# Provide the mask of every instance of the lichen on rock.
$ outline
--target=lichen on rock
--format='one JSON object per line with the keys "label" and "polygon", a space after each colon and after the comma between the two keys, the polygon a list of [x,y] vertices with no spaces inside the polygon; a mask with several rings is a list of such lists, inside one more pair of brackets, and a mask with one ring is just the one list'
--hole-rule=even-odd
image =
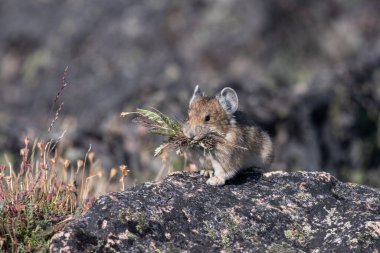
{"label": "lichen on rock", "polygon": [[113,193],[99,197],[93,206],[85,215],[69,224],[64,231],[54,236],[50,248],[52,252],[180,252],[184,251],[195,252],[219,252],[223,250],[227,252],[376,252],[380,247],[380,191],[368,187],[340,182],[328,173],[320,172],[274,172],[261,175],[253,172],[244,172],[222,187],[209,186],[205,183],[206,179],[198,174],[182,173],[175,173],[159,183],[146,183],[119,193]]}

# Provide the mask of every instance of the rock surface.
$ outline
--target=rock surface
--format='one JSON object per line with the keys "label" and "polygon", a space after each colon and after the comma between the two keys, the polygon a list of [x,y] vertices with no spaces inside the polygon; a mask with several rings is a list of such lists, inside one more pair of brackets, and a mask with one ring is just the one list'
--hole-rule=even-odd
{"label": "rock surface", "polygon": [[168,177],[161,183],[146,183],[123,192],[110,194],[99,197],[91,209],[82,217],[72,222],[64,230],[52,237],[51,252],[181,252],[185,251],[192,252],[328,252],[380,252],[380,191],[364,186],[341,182],[329,174],[322,172],[274,172],[261,175],[250,172],[246,172],[222,187],[215,187],[205,184],[206,179],[196,174],[176,173]]}

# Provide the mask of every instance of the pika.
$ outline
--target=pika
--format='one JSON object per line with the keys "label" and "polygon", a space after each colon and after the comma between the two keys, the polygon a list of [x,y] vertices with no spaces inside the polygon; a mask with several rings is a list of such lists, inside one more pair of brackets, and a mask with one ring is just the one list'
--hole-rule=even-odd
{"label": "pika", "polygon": [[227,87],[223,89],[214,97],[208,97],[196,86],[189,103],[188,118],[184,124],[182,130],[186,137],[193,140],[200,140],[204,138],[211,132],[216,132],[221,134],[223,138],[222,142],[216,144],[214,148],[211,152],[205,152],[200,148],[190,148],[185,152],[185,156],[197,166],[201,170],[201,174],[211,177],[206,182],[210,185],[224,185],[227,180],[233,178],[239,171],[253,167],[257,169],[265,171],[269,168],[274,158],[273,145],[270,137],[267,133],[257,126],[242,112],[238,110],[238,96],[234,89]]}

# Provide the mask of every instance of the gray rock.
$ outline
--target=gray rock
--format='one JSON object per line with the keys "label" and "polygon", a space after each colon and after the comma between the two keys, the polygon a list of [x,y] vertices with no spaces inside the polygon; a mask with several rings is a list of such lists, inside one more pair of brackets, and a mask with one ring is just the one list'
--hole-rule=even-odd
{"label": "gray rock", "polygon": [[379,252],[380,246],[380,191],[368,187],[340,182],[328,173],[320,172],[274,172],[261,175],[246,171],[223,187],[215,187],[205,184],[206,179],[196,174],[176,173],[168,177],[161,183],[146,183],[123,192],[113,193],[99,197],[93,206],[85,215],[69,224],[64,230],[52,237],[51,252],[221,252]]}

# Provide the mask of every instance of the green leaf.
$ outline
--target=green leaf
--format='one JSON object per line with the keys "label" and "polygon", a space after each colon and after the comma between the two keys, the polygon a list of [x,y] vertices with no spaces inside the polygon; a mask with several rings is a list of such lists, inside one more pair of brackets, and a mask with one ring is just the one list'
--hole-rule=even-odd
{"label": "green leaf", "polygon": [[175,134],[178,134],[182,129],[182,128],[181,124],[177,121],[171,119],[167,116],[163,114],[163,113],[156,109],[152,108],[154,110],[155,110],[158,115],[159,115],[166,125],[167,126],[175,132]]}
{"label": "green leaf", "polygon": [[162,118],[158,113],[143,109],[137,109],[137,112],[146,117],[150,120],[162,126],[166,125]]}
{"label": "green leaf", "polygon": [[153,130],[152,132],[167,136],[173,136],[177,134],[181,131],[182,128],[180,123],[176,121],[171,119],[159,111],[153,108],[152,109],[156,111],[152,111],[144,109],[137,109],[137,113],[147,118],[156,124],[158,125],[153,126]]}

